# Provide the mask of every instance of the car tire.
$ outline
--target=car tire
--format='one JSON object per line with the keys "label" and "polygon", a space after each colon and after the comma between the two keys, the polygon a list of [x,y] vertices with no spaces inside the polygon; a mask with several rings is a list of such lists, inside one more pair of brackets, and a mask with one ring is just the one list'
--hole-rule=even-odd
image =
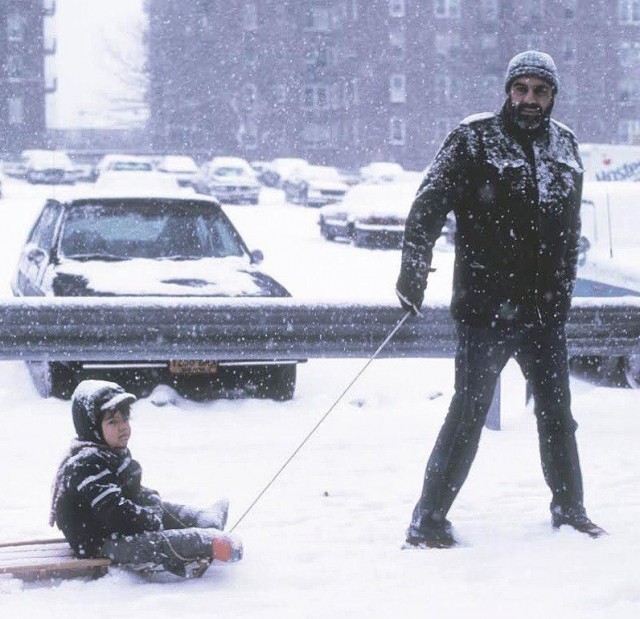
{"label": "car tire", "polygon": [[296,382],[297,368],[295,364],[279,366],[267,366],[257,386],[257,393],[258,397],[280,401],[286,401],[290,400],[294,397]]}
{"label": "car tire", "polygon": [[321,225],[321,234],[326,240],[331,241],[335,240],[335,235],[331,232],[329,230],[322,222]]}
{"label": "car tire", "polygon": [[69,399],[71,396],[76,386],[76,381],[72,372],[67,367],[62,364],[54,362],[28,361],[27,366],[33,383],[39,396],[43,398],[55,397],[62,399]]}
{"label": "car tire", "polygon": [[353,243],[355,247],[362,248],[369,248],[370,244],[368,241],[367,235],[359,230],[355,229],[353,236]]}
{"label": "car tire", "polygon": [[640,388],[640,354],[632,354],[624,357],[623,360],[623,370],[629,387],[636,389]]}

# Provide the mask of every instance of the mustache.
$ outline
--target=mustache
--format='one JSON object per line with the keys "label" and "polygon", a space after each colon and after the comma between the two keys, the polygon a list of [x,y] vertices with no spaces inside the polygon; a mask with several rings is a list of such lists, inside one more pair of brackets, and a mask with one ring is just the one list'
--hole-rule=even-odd
{"label": "mustache", "polygon": [[542,109],[540,105],[536,104],[528,104],[522,103],[515,106],[515,107],[518,112],[526,110],[529,111],[533,111],[539,114],[542,114]]}

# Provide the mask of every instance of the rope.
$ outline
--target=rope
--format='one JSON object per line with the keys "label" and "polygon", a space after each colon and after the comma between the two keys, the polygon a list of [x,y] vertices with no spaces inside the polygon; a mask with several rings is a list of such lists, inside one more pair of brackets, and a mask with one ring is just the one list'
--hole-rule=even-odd
{"label": "rope", "polygon": [[412,315],[412,311],[407,311],[378,348],[368,360],[342,392],[324,415],[320,419],[297,447],[282,465],[229,531],[229,534],[233,532],[260,500],[277,479],[284,470],[297,455],[308,441],[330,414],[353,385],[402,326],[408,317]]}

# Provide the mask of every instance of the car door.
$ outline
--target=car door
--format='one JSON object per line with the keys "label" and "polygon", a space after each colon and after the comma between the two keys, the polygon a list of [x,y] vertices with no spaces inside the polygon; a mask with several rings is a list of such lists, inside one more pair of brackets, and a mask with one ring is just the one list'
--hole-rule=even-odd
{"label": "car door", "polygon": [[44,274],[52,259],[52,249],[60,217],[62,207],[58,202],[50,201],[45,206],[30,234],[20,256],[14,294],[25,296],[42,296],[47,293],[42,288],[42,282]]}

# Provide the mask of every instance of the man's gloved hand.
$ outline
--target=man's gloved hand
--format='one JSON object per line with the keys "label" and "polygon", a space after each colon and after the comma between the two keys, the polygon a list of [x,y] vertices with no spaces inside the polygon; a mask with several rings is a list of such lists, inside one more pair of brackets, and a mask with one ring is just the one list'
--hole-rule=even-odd
{"label": "man's gloved hand", "polygon": [[403,309],[416,315],[420,315],[420,311],[424,298],[424,290],[415,284],[415,282],[402,270],[396,285],[396,293]]}

